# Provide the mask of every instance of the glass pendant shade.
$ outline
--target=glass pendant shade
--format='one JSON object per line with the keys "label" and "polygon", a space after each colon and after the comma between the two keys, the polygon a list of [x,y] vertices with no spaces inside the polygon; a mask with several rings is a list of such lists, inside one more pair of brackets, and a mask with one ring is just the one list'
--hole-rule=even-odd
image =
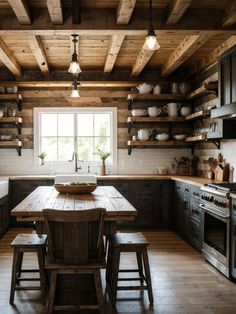
{"label": "glass pendant shade", "polygon": [[146,49],[153,50],[157,50],[161,47],[160,46],[154,33],[154,36],[153,34],[151,35],[148,34],[146,37],[145,43],[144,45]]}
{"label": "glass pendant shade", "polygon": [[81,73],[81,71],[78,61],[71,61],[70,66],[68,70],[69,72],[73,74],[77,74]]}
{"label": "glass pendant shade", "polygon": [[73,89],[71,94],[70,97],[75,98],[81,97],[80,96],[79,91],[77,89]]}

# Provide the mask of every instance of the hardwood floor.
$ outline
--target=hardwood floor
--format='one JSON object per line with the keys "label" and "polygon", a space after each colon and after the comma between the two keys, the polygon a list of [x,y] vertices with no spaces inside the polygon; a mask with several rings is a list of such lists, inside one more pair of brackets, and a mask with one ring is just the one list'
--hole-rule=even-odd
{"label": "hardwood floor", "polygon": [[[146,292],[131,291],[129,292],[122,291],[118,292],[117,310],[112,312],[109,302],[107,305],[107,314],[114,313],[125,314],[132,313],[139,314],[144,313],[151,314],[202,313],[227,314],[236,313],[236,285],[228,280],[210,265],[203,260],[199,252],[195,250],[173,232],[154,231],[150,232],[143,232],[150,242],[149,253],[149,258],[152,278],[154,299],[154,306],[150,309]],[[11,274],[12,254],[10,243],[17,233],[31,232],[31,229],[11,229],[7,233],[0,241],[0,314],[10,314],[14,313],[21,314],[45,313],[44,308],[40,302],[40,291],[17,291],[15,297],[15,306],[9,306],[9,295]],[[122,266],[128,268],[131,263],[135,262],[135,258],[129,254],[124,254],[122,260]],[[25,265],[31,267],[36,263],[36,257],[29,253],[24,260]],[[132,297],[132,300],[126,300],[127,296]]]}

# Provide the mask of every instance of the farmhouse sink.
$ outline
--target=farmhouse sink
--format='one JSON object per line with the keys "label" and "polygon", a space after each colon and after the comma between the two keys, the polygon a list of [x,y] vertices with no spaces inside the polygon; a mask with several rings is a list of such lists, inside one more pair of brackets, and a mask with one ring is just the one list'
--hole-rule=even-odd
{"label": "farmhouse sink", "polygon": [[7,180],[0,180],[0,199],[8,195],[9,183],[9,181]]}
{"label": "farmhouse sink", "polygon": [[96,176],[91,174],[59,174],[55,175],[55,183],[75,182],[81,182],[92,183],[96,183],[97,181]]}

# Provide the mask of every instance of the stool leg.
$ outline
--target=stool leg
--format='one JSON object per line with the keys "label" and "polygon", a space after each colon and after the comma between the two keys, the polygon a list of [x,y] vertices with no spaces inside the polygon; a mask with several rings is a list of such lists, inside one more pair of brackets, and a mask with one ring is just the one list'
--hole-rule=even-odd
{"label": "stool leg", "polygon": [[105,314],[104,303],[104,298],[102,289],[101,278],[100,270],[98,268],[96,271],[95,269],[94,275],[96,291],[98,305],[99,307],[99,313],[101,314]]}
{"label": "stool leg", "polygon": [[117,297],[117,291],[118,277],[119,273],[120,255],[121,254],[120,250],[115,248],[114,251],[112,266],[111,286],[112,301],[112,305],[115,306],[116,301]]}
{"label": "stool leg", "polygon": [[19,249],[14,247],[13,256],[12,272],[11,283],[10,294],[9,303],[12,304],[14,303],[14,298],[16,282],[17,271],[17,267],[19,256]]}
{"label": "stool leg", "polygon": [[108,251],[107,258],[106,273],[106,280],[109,284],[110,280],[110,277],[112,274],[112,248],[110,243],[108,243]]}
{"label": "stool leg", "polygon": [[137,261],[139,273],[141,286],[142,284],[143,286],[143,280],[144,282],[143,277],[144,277],[143,272],[142,257],[142,256],[141,252],[136,252]]}
{"label": "stool leg", "polygon": [[54,301],[55,297],[55,293],[57,277],[57,272],[58,271],[54,270],[52,272],[51,270],[50,280],[50,284],[49,291],[48,300],[46,308],[46,313],[44,314],[51,314],[53,313]]}
{"label": "stool leg", "polygon": [[44,248],[42,248],[37,251],[37,252],[39,268],[40,280],[40,285],[41,289],[42,299],[43,304],[45,304],[46,300],[46,276],[44,266],[45,259],[44,252],[43,253]]}
{"label": "stool leg", "polygon": [[153,295],[152,288],[151,277],[150,272],[148,256],[146,248],[144,252],[143,250],[143,258],[145,273],[146,277],[146,281],[148,292],[149,299],[150,305],[153,305]]}
{"label": "stool leg", "polygon": [[[17,277],[21,277],[22,264],[23,258],[23,252],[19,251],[18,252],[17,264],[16,269],[17,273]],[[16,281],[16,285],[19,285],[20,284],[20,280],[18,278]]]}

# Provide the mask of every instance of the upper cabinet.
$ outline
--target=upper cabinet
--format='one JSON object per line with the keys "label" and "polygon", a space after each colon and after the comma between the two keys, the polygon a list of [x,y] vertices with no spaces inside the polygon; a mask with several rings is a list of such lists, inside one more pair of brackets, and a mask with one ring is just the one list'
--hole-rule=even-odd
{"label": "upper cabinet", "polygon": [[228,50],[225,54],[220,57],[219,62],[219,104],[218,108],[212,110],[211,115],[212,118],[232,118],[236,116],[236,45],[232,49]]}

